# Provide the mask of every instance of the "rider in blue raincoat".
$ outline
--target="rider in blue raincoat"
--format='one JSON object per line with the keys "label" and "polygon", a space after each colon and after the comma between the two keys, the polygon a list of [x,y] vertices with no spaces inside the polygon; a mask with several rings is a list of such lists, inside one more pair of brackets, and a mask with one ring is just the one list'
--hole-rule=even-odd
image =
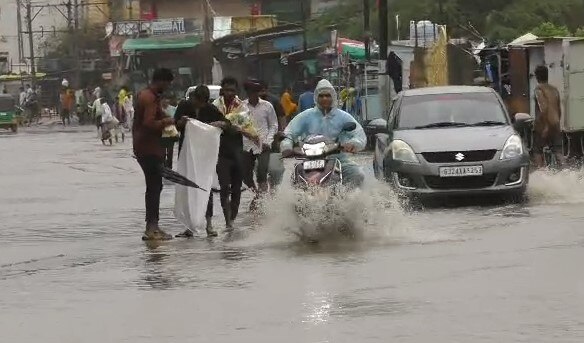
{"label": "rider in blue raincoat", "polygon": [[[343,178],[351,184],[356,186],[360,186],[365,178],[362,169],[355,162],[351,161],[346,153],[355,153],[364,149],[366,145],[366,135],[361,125],[348,113],[338,108],[336,91],[330,82],[324,79],[318,83],[314,94],[316,106],[297,115],[287,126],[284,133],[286,137],[281,144],[282,157],[289,157],[293,155],[293,144],[311,135],[324,135],[330,138],[334,139],[338,138],[344,152],[337,156],[342,164],[342,170]],[[347,122],[356,122],[357,128],[350,132],[343,132],[342,129]]]}

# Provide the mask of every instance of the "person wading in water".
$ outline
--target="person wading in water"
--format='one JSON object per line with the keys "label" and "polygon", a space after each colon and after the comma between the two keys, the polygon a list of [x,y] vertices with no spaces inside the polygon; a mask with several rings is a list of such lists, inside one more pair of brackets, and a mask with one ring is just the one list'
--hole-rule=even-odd
{"label": "person wading in water", "polygon": [[563,140],[560,122],[561,120],[561,97],[557,88],[548,83],[548,76],[549,72],[547,66],[538,66],[535,71],[536,78],[538,83],[535,89],[536,113],[534,131],[534,144],[533,149],[535,162],[538,168],[545,167],[543,152],[546,146],[550,147],[557,160],[558,167],[562,167],[565,161],[562,149]]}
{"label": "person wading in water", "polygon": [[150,86],[138,94],[136,113],[132,128],[133,136],[133,149],[138,162],[144,173],[146,184],[145,204],[146,210],[146,229],[142,240],[169,240],[173,237],[159,228],[160,195],[163,187],[162,178],[162,168],[164,161],[165,151],[161,144],[161,139],[164,128],[174,124],[174,119],[166,116],[161,107],[161,94],[169,88],[174,78],[170,70],[163,68],[154,72]]}
{"label": "person wading in water", "polygon": [[[209,103],[211,93],[206,85],[200,85],[188,95],[188,99],[180,103],[175,114],[177,126],[181,133],[179,144],[179,156],[182,149],[186,124],[189,119],[196,119],[202,122],[219,128],[223,130],[220,141],[218,162],[216,167],[220,188],[221,203],[225,218],[227,227],[230,227],[232,220],[232,210],[237,211],[241,195],[242,175],[237,157],[242,149],[242,140],[241,135],[215,106]],[[208,202],[206,216],[207,225],[206,230],[208,236],[213,237],[218,235],[212,226],[213,208],[213,192],[211,191]],[[176,237],[193,237],[193,232],[188,229]]]}

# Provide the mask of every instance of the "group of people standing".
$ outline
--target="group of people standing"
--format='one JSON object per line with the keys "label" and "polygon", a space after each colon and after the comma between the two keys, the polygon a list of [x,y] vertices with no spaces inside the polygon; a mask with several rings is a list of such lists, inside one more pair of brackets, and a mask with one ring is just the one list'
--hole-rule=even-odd
{"label": "group of people standing", "polygon": [[[210,90],[204,85],[199,86],[174,108],[163,97],[163,93],[170,85],[174,78],[170,70],[160,69],[155,71],[151,85],[137,95],[136,117],[133,126],[134,151],[146,178],[146,219],[147,225],[144,239],[163,240],[173,238],[158,227],[158,217],[162,185],[161,166],[169,159],[167,149],[160,145],[160,135],[162,130],[169,125],[175,125],[181,133],[179,141],[179,155],[182,149],[185,127],[188,120],[194,119],[222,129],[217,167],[216,168],[220,189],[220,199],[227,228],[232,228],[239,211],[243,184],[255,192],[258,197],[269,190],[268,179],[270,154],[273,150],[278,132],[284,129],[285,124],[284,113],[278,101],[270,102],[266,84],[257,80],[248,80],[244,86],[248,98],[242,101],[239,95],[239,83],[235,78],[227,77],[221,81],[221,96],[210,103]],[[217,236],[212,224],[213,210],[213,192],[211,192],[206,215],[207,222],[206,231],[209,236]],[[188,237],[193,235],[192,230],[187,230],[177,236]],[[273,186],[282,178],[275,175]],[[240,123],[241,117],[249,119],[248,123]]]}
{"label": "group of people standing", "polygon": [[[271,153],[279,150],[281,140],[286,141],[282,133],[287,125],[285,105],[280,103],[279,99],[269,94],[267,85],[259,80],[249,79],[243,84],[248,99],[242,101],[239,96],[239,83],[235,78],[227,77],[222,80],[220,96],[211,103],[209,88],[201,84],[173,109],[174,116],[168,116],[168,104],[163,105],[163,94],[170,86],[174,78],[171,71],[163,68],[155,71],[150,86],[138,93],[135,119],[132,126],[134,153],[145,175],[146,187],[145,201],[146,205],[146,229],[143,240],[168,240],[173,238],[158,226],[159,219],[160,195],[163,186],[162,173],[167,151],[160,143],[162,132],[168,126],[175,125],[181,133],[179,140],[179,156],[182,149],[186,124],[191,118],[222,129],[216,170],[220,188],[220,198],[227,229],[232,228],[239,211],[243,184],[254,191],[256,196],[251,206],[252,211],[258,199],[281,181],[281,176],[269,169]],[[327,80],[320,92],[319,98],[325,107],[315,112],[305,111],[290,123],[294,134],[302,135],[326,130],[338,135],[343,122],[354,120],[350,115],[335,108],[335,91]],[[356,152],[365,146],[365,135],[361,127],[347,146],[347,151]],[[206,229],[208,236],[218,236],[212,225],[213,209],[213,192],[211,192],[206,213],[207,224]],[[193,235],[192,230],[186,230],[177,237],[189,237]],[[357,178],[361,176],[358,172],[354,172]],[[347,163],[348,169],[353,165]],[[288,147],[289,143],[281,145]]]}

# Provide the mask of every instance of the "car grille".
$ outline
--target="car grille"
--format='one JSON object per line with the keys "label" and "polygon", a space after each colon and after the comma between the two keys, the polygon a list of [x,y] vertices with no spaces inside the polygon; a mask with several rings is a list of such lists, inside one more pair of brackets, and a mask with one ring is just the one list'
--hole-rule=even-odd
{"label": "car grille", "polygon": [[486,174],[482,176],[456,177],[450,177],[444,178],[437,176],[426,176],[425,181],[429,188],[443,190],[470,189],[476,189],[485,188],[493,186],[497,176],[497,174]]}
{"label": "car grille", "polygon": [[[469,162],[474,162],[487,161],[492,160],[495,156],[497,150],[478,150],[474,151],[465,151],[443,152],[430,152],[422,153],[424,159],[430,163],[446,163]],[[459,153],[464,155],[464,159],[460,160],[460,161],[455,158]]]}

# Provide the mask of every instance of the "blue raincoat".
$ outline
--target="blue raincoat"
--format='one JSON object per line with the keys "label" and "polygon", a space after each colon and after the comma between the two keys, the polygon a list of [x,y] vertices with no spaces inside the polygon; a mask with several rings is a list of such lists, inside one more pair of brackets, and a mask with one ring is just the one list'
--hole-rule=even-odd
{"label": "blue raincoat", "polygon": [[[365,149],[367,140],[365,133],[361,125],[348,113],[338,108],[336,91],[330,82],[326,80],[321,80],[316,87],[314,95],[315,104],[318,104],[318,95],[325,92],[332,95],[333,101],[333,107],[331,111],[325,114],[318,105],[299,114],[290,122],[286,128],[284,133],[286,137],[281,143],[281,151],[291,150],[294,144],[302,140],[311,135],[323,135],[334,139],[338,138],[341,145],[348,144],[354,145],[359,151]],[[365,178],[361,167],[351,160],[346,153],[341,153],[336,156],[342,162],[342,171],[343,177],[347,182],[356,186],[360,186]],[[343,126],[349,122],[354,122],[358,125],[354,131],[348,132],[342,132]]]}

